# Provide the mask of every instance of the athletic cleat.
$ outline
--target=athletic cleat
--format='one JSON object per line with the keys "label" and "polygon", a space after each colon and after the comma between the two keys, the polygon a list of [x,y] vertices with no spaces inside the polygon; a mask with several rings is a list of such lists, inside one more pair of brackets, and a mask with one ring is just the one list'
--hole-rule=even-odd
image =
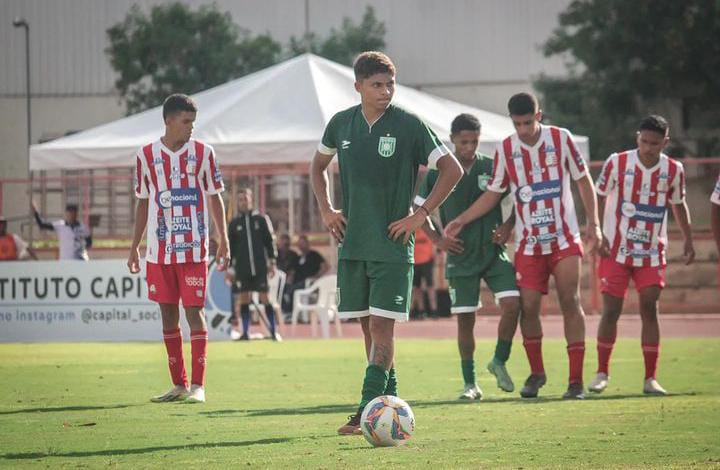
{"label": "athletic cleat", "polygon": [[188,396],[189,390],[185,386],[181,385],[175,385],[171,390],[164,394],[151,398],[151,402],[157,403],[168,402],[183,400]]}
{"label": "athletic cleat", "polygon": [[338,430],[338,435],[358,435],[363,433],[360,426],[360,421],[362,413],[362,410],[358,410],[357,414],[350,415],[348,418],[348,422],[342,426]]}
{"label": "athletic cleat", "polygon": [[567,400],[574,399],[581,400],[585,398],[584,388],[582,383],[570,383],[567,390],[563,395],[562,398]]}
{"label": "athletic cleat", "polygon": [[502,390],[506,392],[510,392],[514,391],[514,384],[504,364],[499,364],[492,360],[487,364],[487,369],[492,375],[496,377],[497,386]]}
{"label": "athletic cleat", "polygon": [[531,374],[526,380],[524,385],[520,392],[521,397],[526,398],[534,398],[538,396],[539,389],[546,384],[546,374]]}
{"label": "athletic cleat", "polygon": [[608,386],[609,377],[606,373],[598,372],[596,376],[589,385],[588,389],[590,392],[599,393],[603,392]]}
{"label": "athletic cleat", "polygon": [[272,340],[278,342],[282,342],[283,340],[283,339],[280,334],[276,332],[271,337]]}
{"label": "athletic cleat", "polygon": [[457,399],[464,400],[481,400],[483,396],[482,390],[475,384],[466,384],[464,391]]}
{"label": "athletic cleat", "polygon": [[650,378],[645,380],[643,391],[644,394],[650,395],[663,396],[667,395],[667,391],[657,382],[655,378]]}
{"label": "athletic cleat", "polygon": [[185,400],[186,403],[203,403],[206,401],[204,387],[200,385],[193,384],[189,393]]}

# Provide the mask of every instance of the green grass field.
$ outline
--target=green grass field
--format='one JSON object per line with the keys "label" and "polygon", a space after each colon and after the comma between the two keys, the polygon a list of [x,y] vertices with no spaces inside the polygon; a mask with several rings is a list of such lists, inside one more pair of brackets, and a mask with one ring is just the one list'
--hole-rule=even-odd
{"label": "green grass field", "polygon": [[[318,341],[231,343],[211,343],[207,382],[208,404],[149,404],[149,396],[167,390],[169,383],[162,343],[0,345],[0,467],[242,468],[395,468],[560,467],[686,467],[691,465],[720,467],[720,340],[664,340],[659,379],[673,395],[659,399],[642,396],[642,358],[637,340],[620,340],[613,356],[611,386],[603,395],[580,402],[560,401],[567,376],[564,342],[549,339],[544,345],[549,382],[539,399],[530,401],[499,391],[483,368],[478,380],[487,397],[481,403],[459,403],[455,399],[462,387],[455,342],[448,340],[401,340],[396,350],[401,395],[413,407],[417,424],[415,435],[405,448],[372,449],[361,436],[339,437],[334,432],[356,405],[364,367],[360,341]],[[518,385],[529,371],[522,346],[516,341],[509,367]],[[588,343],[585,378],[589,381],[595,366],[594,343]],[[476,356],[483,365],[494,344],[482,340]]]}

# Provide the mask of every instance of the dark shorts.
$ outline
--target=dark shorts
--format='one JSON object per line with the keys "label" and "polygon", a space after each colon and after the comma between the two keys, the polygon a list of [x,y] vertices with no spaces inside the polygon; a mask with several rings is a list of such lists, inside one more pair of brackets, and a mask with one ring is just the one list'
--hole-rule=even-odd
{"label": "dark shorts", "polygon": [[421,287],[423,279],[425,280],[425,284],[429,287],[433,286],[433,273],[434,263],[435,262],[431,261],[426,263],[414,265],[414,270],[413,287]]}
{"label": "dark shorts", "polygon": [[267,293],[269,290],[268,283],[266,274],[261,276],[252,276],[236,278],[232,289],[233,293],[254,292]]}

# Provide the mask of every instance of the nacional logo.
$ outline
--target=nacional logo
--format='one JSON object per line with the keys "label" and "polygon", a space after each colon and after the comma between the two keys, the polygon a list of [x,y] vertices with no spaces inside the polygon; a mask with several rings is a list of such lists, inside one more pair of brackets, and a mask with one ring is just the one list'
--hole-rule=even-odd
{"label": "nacional logo", "polygon": [[518,197],[522,203],[529,203],[532,199],[533,195],[533,191],[531,186],[527,185],[520,188],[519,188],[518,193]]}
{"label": "nacional logo", "polygon": [[488,175],[478,175],[478,188],[483,191],[486,191],[489,182],[492,176]]}
{"label": "nacional logo", "polygon": [[625,203],[624,201],[621,207],[621,211],[623,215],[629,218],[633,218],[635,216],[636,212],[636,208],[634,204],[626,201]]}
{"label": "nacional logo", "polygon": [[381,157],[388,158],[395,154],[396,142],[396,137],[384,136],[379,138],[378,151]]}
{"label": "nacional logo", "polygon": [[523,203],[527,203],[534,201],[553,199],[560,196],[562,189],[560,180],[550,180],[531,184],[532,185],[526,185],[518,189],[517,193],[517,198]]}
{"label": "nacional logo", "polygon": [[177,189],[172,189],[163,191],[158,193],[157,200],[161,208],[181,207],[194,205],[198,205],[200,198],[200,194],[198,188],[179,188]]}

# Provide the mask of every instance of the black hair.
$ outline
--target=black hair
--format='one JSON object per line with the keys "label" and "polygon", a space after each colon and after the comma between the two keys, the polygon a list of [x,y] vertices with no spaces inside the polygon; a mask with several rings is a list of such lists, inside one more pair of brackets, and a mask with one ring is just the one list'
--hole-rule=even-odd
{"label": "black hair", "polygon": [[193,100],[188,96],[184,94],[177,93],[171,95],[166,98],[163,104],[163,119],[165,120],[171,116],[184,111],[187,112],[197,112],[197,106]]}
{"label": "black hair", "polygon": [[78,205],[73,203],[68,203],[70,204],[66,204],[65,210],[67,211],[74,212],[78,212]]}
{"label": "black hair", "polygon": [[539,110],[539,104],[537,99],[533,94],[524,92],[513,95],[508,102],[508,110],[510,115],[515,115],[517,116],[529,114],[536,114]]}
{"label": "black hair", "polygon": [[466,113],[462,113],[456,117],[452,122],[451,127],[451,134],[455,135],[463,131],[468,131],[479,132],[481,129],[481,124],[477,118],[473,115]]}
{"label": "black hair", "polygon": [[397,73],[394,65],[390,58],[382,52],[374,51],[366,51],[357,56],[353,64],[354,75],[356,80],[361,80],[379,73],[388,73],[394,76]]}
{"label": "black hair", "polygon": [[649,115],[643,119],[640,123],[639,127],[639,131],[645,130],[655,132],[659,134],[664,137],[668,136],[669,129],[669,125],[666,119],[659,115]]}

